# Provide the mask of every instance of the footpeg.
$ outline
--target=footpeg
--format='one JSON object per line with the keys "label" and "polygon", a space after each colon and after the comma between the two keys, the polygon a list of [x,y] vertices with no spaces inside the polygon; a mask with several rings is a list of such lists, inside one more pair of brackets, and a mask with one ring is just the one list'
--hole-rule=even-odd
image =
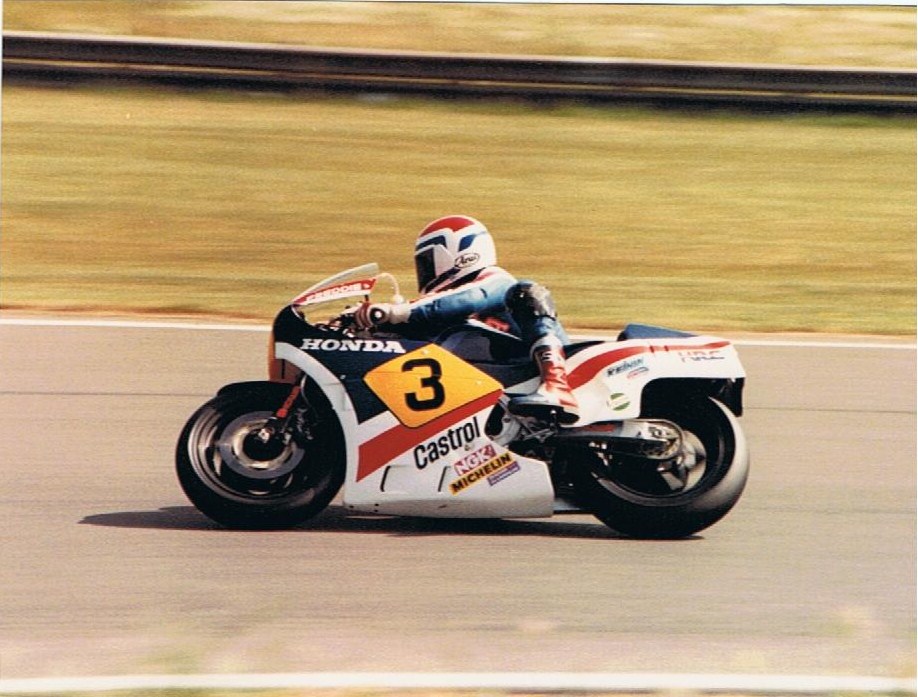
{"label": "footpeg", "polygon": [[545,421],[556,421],[561,425],[569,425],[575,423],[579,418],[579,413],[570,409],[542,394],[536,392],[529,395],[524,395],[511,398],[507,408],[510,413],[517,416],[536,418]]}

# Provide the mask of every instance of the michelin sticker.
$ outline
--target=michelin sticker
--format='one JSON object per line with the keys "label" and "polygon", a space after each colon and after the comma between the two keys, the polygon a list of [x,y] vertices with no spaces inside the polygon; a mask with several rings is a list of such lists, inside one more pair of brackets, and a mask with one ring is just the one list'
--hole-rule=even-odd
{"label": "michelin sticker", "polygon": [[511,452],[507,451],[489,460],[450,483],[450,490],[453,495],[458,494],[483,479],[487,479],[491,487],[512,474],[520,470],[520,466],[514,458]]}

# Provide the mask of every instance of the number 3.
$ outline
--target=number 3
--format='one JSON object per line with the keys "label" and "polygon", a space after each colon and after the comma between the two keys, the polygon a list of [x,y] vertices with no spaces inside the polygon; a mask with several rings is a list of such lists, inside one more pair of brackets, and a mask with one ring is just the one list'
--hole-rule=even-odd
{"label": "number 3", "polygon": [[428,375],[420,377],[420,384],[423,389],[430,390],[429,396],[419,397],[418,392],[410,392],[405,394],[405,400],[408,407],[413,410],[420,411],[437,409],[444,404],[446,396],[441,380],[442,370],[440,363],[433,358],[421,358],[406,361],[401,368],[403,373],[411,372],[417,369],[429,371]]}

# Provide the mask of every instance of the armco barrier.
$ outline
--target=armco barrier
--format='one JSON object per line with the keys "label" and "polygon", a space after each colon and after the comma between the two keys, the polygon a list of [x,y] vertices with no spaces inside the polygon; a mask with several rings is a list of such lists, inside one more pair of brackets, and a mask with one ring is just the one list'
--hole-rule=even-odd
{"label": "armco barrier", "polygon": [[916,103],[916,72],[912,70],[796,67],[529,56],[473,55],[307,48],[289,45],[210,42],[115,36],[96,36],[7,31],[3,33],[3,76],[68,81],[78,79],[148,79],[195,84],[244,84],[286,89],[305,88],[427,92],[605,100],[641,99],[766,104],[788,107],[810,105],[914,112]]}

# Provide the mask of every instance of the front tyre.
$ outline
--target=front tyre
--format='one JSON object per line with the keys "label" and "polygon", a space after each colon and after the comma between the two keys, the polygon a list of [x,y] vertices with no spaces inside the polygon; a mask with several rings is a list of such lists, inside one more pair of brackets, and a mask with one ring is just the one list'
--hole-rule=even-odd
{"label": "front tyre", "polygon": [[224,526],[239,529],[278,529],[293,526],[318,514],[331,502],[343,483],[345,468],[343,435],[337,418],[324,396],[315,389],[297,401],[289,437],[265,443],[255,436],[289,394],[290,385],[273,383],[252,383],[238,389],[225,390],[199,408],[189,419],[179,437],[176,452],[176,471],[182,488],[189,499],[202,513]]}
{"label": "front tyre", "polygon": [[660,400],[650,405],[641,416],[673,422],[683,433],[681,452],[671,462],[663,463],[643,459],[602,455],[595,451],[579,453],[570,473],[576,491],[585,506],[598,518],[616,531],[637,538],[675,539],[689,536],[712,525],[728,513],[740,498],[748,476],[749,455],[744,434],[735,416],[722,404],[710,397]]}

